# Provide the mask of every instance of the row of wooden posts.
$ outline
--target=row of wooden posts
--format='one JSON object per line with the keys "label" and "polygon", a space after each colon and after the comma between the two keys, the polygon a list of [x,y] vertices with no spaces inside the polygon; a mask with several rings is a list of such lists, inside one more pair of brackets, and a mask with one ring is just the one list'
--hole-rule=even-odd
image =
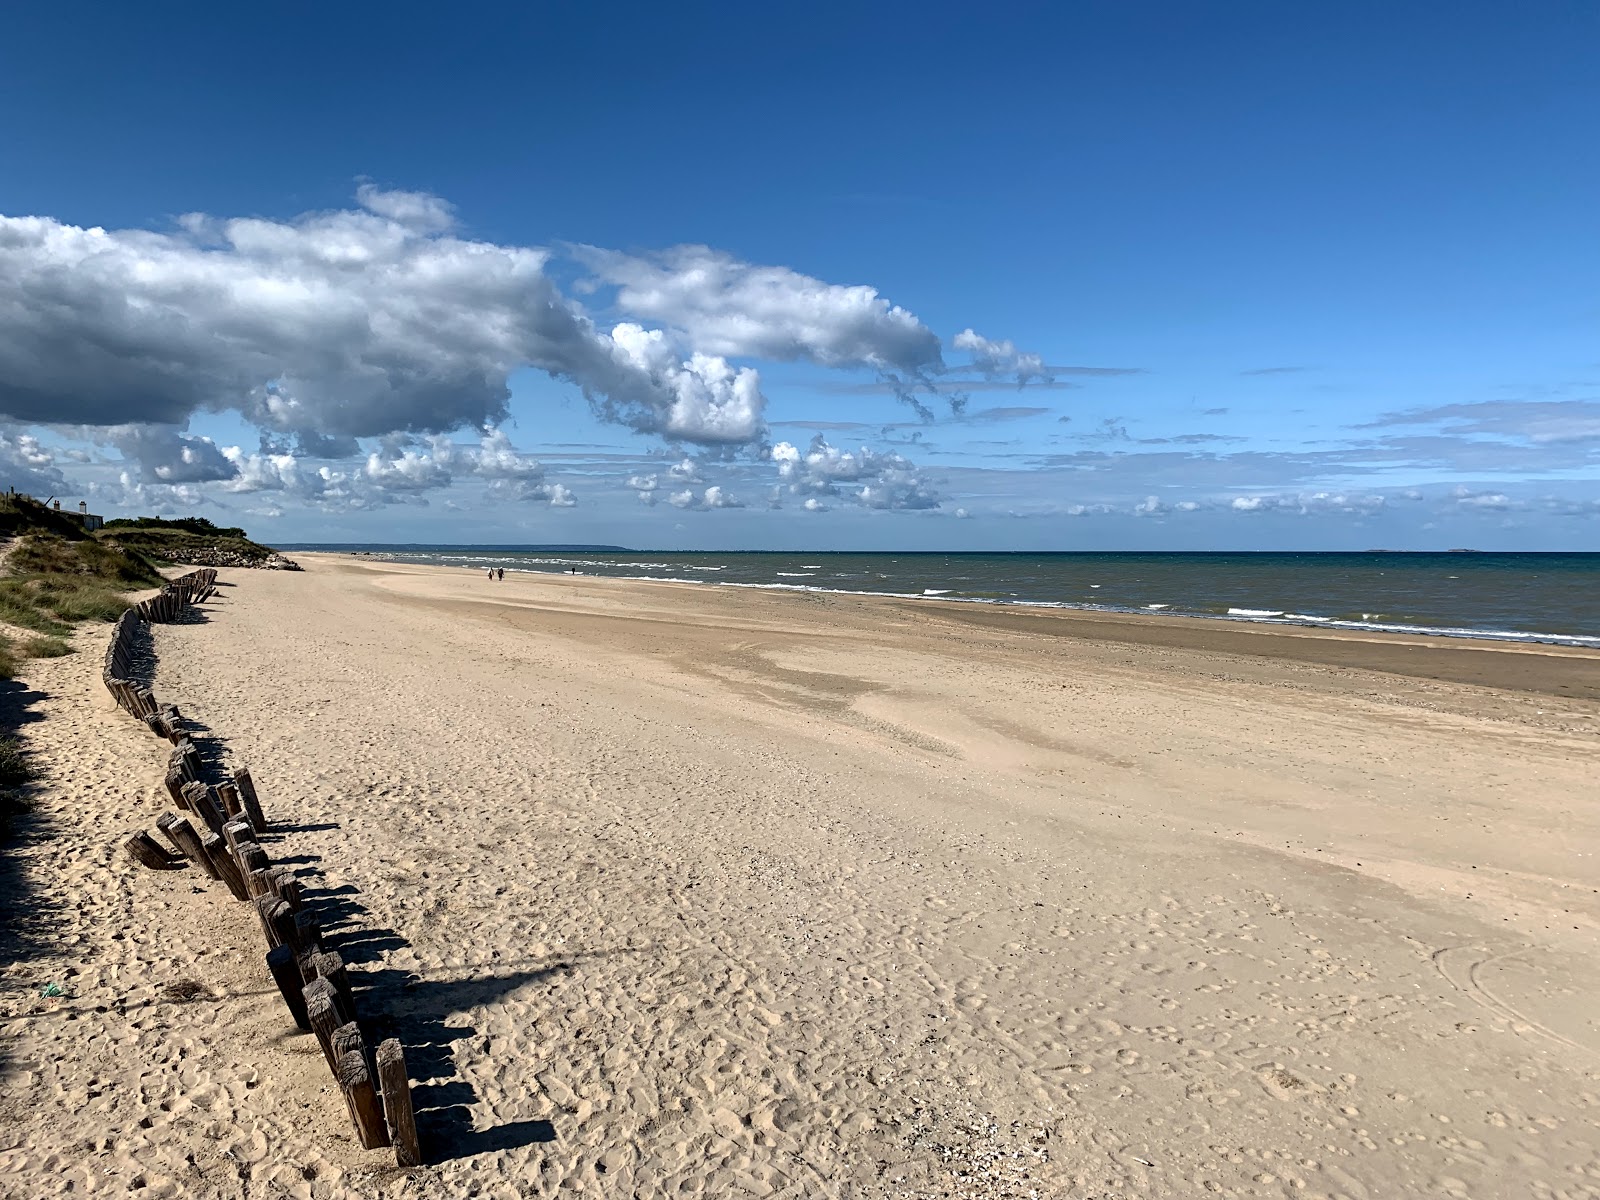
{"label": "row of wooden posts", "polygon": [[177,869],[190,862],[211,880],[221,883],[235,899],[253,904],[267,942],[266,966],[298,1028],[313,1032],[345,1098],[360,1141],[366,1149],[393,1145],[400,1166],[416,1166],[421,1160],[404,1052],[397,1038],[385,1040],[373,1051],[360,1032],[347,970],[338,952],[325,948],[317,918],[303,906],[299,879],[286,867],[272,865],[257,836],[269,828],[249,768],[239,765],[230,779],[212,785],[204,780],[199,753],[177,708],[159,703],[150,689],[133,682],[137,643],[147,622],[176,620],[186,606],[207,598],[215,588],[216,571],[208,568],[171,581],[161,595],[127,610],[117,621],[106,655],[104,682],[118,704],[172,744],[164,784],[178,812],[162,813],[155,826],[173,847],[171,851],[142,829],[122,843],[129,858],[155,870]]}

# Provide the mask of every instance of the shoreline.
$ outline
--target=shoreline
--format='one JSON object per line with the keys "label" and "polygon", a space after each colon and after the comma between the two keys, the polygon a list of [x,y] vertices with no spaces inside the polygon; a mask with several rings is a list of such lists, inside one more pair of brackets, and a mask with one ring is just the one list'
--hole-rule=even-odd
{"label": "shoreline", "polygon": [[[634,585],[708,593],[757,593],[781,604],[786,596],[804,604],[809,596],[836,603],[899,607],[960,624],[1054,637],[1115,641],[1141,646],[1280,659],[1333,668],[1372,671],[1417,679],[1473,685],[1582,701],[1600,701],[1600,649],[1541,642],[1518,642],[1472,637],[1334,628],[1213,616],[1045,606],[1025,603],[983,604],[960,600],[838,590],[518,570],[515,575],[543,582],[561,581],[626,589]],[[299,551],[302,559],[464,579],[473,569],[438,564],[397,561],[372,555]],[[475,602],[493,601],[493,593],[464,596]]]}
{"label": "shoreline", "polygon": [[[1226,611],[1185,610],[1168,603],[1131,606],[1041,599],[997,598],[950,594],[960,589],[931,589],[918,592],[875,591],[802,584],[724,580],[707,576],[693,578],[611,574],[589,571],[579,576],[637,582],[726,587],[763,591],[825,594],[1024,610],[1111,614],[1132,617],[1165,617],[1222,622],[1228,624],[1363,635],[1375,634],[1534,646],[1548,646],[1600,652],[1600,634],[1561,633],[1545,630],[1477,629],[1461,626],[1435,626],[1323,616],[1282,610],[1230,608]],[[452,555],[441,549],[424,551],[433,558],[477,558],[474,565],[414,561],[388,552],[361,550],[305,550],[297,554],[408,566],[431,567],[449,571],[474,570],[486,563],[497,563],[515,550],[496,555],[493,547],[466,547]],[[569,572],[540,570],[515,565],[505,568],[520,574],[568,576]],[[538,561],[576,564],[582,560],[547,558]],[[908,552],[907,556],[943,557],[929,552]],[[617,563],[619,567],[653,565],[644,563]],[[650,551],[628,552],[648,556]],[[735,555],[761,552],[726,552]],[[1551,552],[1563,557],[1570,552]],[[687,570],[709,569],[691,566]]]}

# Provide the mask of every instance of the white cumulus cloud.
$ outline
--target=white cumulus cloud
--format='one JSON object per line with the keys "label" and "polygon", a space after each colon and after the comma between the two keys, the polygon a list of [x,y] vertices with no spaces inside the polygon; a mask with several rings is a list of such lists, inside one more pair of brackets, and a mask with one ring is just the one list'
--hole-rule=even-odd
{"label": "white cumulus cloud", "polygon": [[764,402],[755,370],[732,367],[713,354],[678,352],[664,333],[629,324],[603,332],[563,297],[545,273],[548,251],[468,240],[455,233],[449,206],[436,197],[362,187],[357,209],[309,214],[289,221],[189,216],[169,233],[77,227],[45,217],[0,217],[0,412],[18,421],[101,426],[157,424],[177,428],[200,409],[235,409],[263,429],[315,439],[374,437],[397,431],[432,433],[498,424],[506,415],[509,372],[530,366],[579,385],[602,418],[674,439],[712,444],[746,443],[760,436]]}
{"label": "white cumulus cloud", "polygon": [[1041,356],[1019,350],[1011,340],[996,341],[977,334],[971,327],[952,338],[952,346],[972,354],[974,367],[987,378],[1011,378],[1021,387],[1034,380],[1054,382]]}
{"label": "white cumulus cloud", "polygon": [[879,509],[931,509],[939,506],[940,497],[914,464],[897,453],[879,453],[864,447],[853,452],[834,447],[819,433],[804,452],[788,441],[775,444],[770,455],[778,470],[781,487],[792,495],[847,498],[864,507]]}

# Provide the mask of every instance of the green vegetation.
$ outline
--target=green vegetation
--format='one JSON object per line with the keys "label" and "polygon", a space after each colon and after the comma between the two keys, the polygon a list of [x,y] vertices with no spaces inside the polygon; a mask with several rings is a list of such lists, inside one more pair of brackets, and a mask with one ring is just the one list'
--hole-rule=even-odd
{"label": "green vegetation", "polygon": [[217,527],[204,518],[191,517],[171,519],[141,517],[108,521],[96,536],[104,540],[110,540],[154,560],[172,563],[198,562],[216,563],[215,555],[234,556],[253,563],[263,560],[273,553],[271,548],[251,541],[239,527]]}
{"label": "green vegetation", "polygon": [[67,642],[60,638],[45,636],[35,636],[24,641],[20,647],[22,655],[27,658],[46,658],[61,657],[72,653],[73,649]]}
{"label": "green vegetation", "polygon": [[0,533],[15,539],[6,551],[4,573],[0,575],[0,622],[44,635],[19,639],[0,634],[0,677],[13,678],[22,660],[70,654],[71,646],[61,638],[82,621],[113,621],[128,605],[127,592],[159,586],[162,576],[148,557],[113,538],[90,537],[76,519],[23,496],[0,495]]}
{"label": "green vegetation", "polygon": [[127,606],[127,591],[159,586],[161,575],[145,557],[114,542],[88,538],[72,541],[51,532],[24,533],[9,554],[6,575],[0,578],[0,621],[45,634],[62,635],[80,621],[113,621]]}
{"label": "green vegetation", "polygon": [[164,530],[185,532],[212,539],[225,538],[248,540],[245,531],[238,527],[218,527],[205,518],[190,517],[169,519],[150,517],[118,518],[105,522],[104,529],[109,530]]}
{"label": "green vegetation", "polygon": [[[63,656],[73,651],[65,637],[79,621],[113,621],[128,607],[130,591],[159,587],[162,578],[150,556],[115,533],[91,536],[74,514],[59,512],[24,496],[0,494],[0,538],[8,539],[0,572],[0,624],[31,631],[31,636],[0,632],[0,679],[14,679],[25,660]],[[28,785],[34,778],[20,739],[10,730],[0,732],[0,835],[27,805]],[[180,536],[197,536],[192,528],[185,528]],[[138,528],[125,530],[127,536],[136,536]],[[211,530],[208,521],[197,524]]]}

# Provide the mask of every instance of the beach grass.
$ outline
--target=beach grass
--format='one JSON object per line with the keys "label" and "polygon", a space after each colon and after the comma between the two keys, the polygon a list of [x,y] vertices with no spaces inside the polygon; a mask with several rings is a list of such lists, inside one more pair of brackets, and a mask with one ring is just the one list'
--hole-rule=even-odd
{"label": "beach grass", "polygon": [[[146,557],[112,542],[88,539],[72,540],[53,532],[39,531],[23,534],[7,559],[8,574],[0,580],[0,622],[57,638],[82,621],[113,622],[127,606],[126,593],[132,589],[157,586],[162,578]],[[27,657],[49,657],[65,652],[42,645]]]}

